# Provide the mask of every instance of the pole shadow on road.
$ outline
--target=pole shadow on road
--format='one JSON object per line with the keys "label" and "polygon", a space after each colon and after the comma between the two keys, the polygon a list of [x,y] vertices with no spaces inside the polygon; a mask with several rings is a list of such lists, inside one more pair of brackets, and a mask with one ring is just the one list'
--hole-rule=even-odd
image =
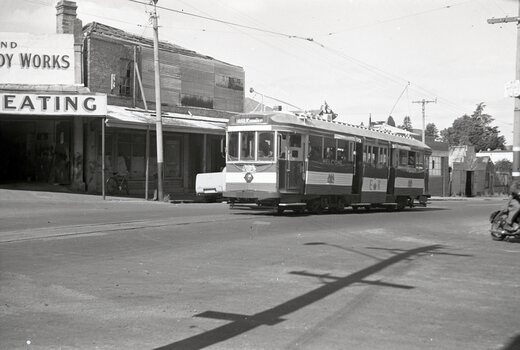
{"label": "pole shadow on road", "polygon": [[[294,274],[322,278],[325,283],[321,286],[266,310],[250,315],[230,313],[215,311],[205,311],[194,316],[229,321],[230,323],[185,339],[157,348],[159,350],[192,349],[201,349],[227,340],[264,325],[272,326],[284,321],[283,317],[323,299],[355,283],[365,283],[388,287],[408,289],[415,287],[367,280],[368,277],[390,266],[400,262],[435,252],[439,254],[457,255],[442,252],[443,245],[430,245],[408,250],[396,249],[387,249],[395,255],[387,259],[381,260],[370,266],[344,277],[314,274],[303,271],[290,272]],[[322,245],[327,243],[319,242],[312,242],[307,245]]]}
{"label": "pole shadow on road", "polygon": [[516,350],[520,349],[520,333],[513,338],[512,339],[502,350]]}

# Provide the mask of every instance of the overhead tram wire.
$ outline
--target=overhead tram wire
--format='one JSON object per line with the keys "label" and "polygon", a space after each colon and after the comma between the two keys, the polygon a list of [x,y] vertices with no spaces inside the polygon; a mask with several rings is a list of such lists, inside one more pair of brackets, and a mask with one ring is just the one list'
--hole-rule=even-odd
{"label": "overhead tram wire", "polygon": [[408,82],[403,90],[396,101],[391,110],[388,114],[390,116],[391,116],[394,110],[404,93],[407,91],[410,84],[410,82]]}
{"label": "overhead tram wire", "polygon": [[[156,7],[164,10],[181,14],[203,19],[225,24],[243,28],[262,32],[289,38],[295,38],[310,41],[314,41],[314,38],[308,38],[296,35],[287,34],[279,32],[264,29],[245,25],[235,23],[214,18],[206,16],[199,15],[192,13],[188,12],[165,7],[157,5]],[[144,1],[134,0],[128,0],[128,1],[140,4],[147,5],[148,3]]]}
{"label": "overhead tram wire", "polygon": [[342,31],[330,32],[326,34],[320,35],[320,37],[330,36],[356,30],[361,28],[365,28],[374,26],[388,23],[414,17],[442,10],[450,9],[456,6],[459,6],[471,2],[471,0],[470,0],[450,5],[446,5],[441,7],[436,8],[419,12],[413,13],[398,17],[388,19],[373,23],[370,23],[352,27]]}
{"label": "overhead tram wire", "polygon": [[[358,65],[375,74],[377,74],[395,83],[400,84],[409,80],[384,71],[378,68],[349,56],[337,50],[328,47],[310,37],[306,37],[279,32],[246,25],[235,23],[214,18],[208,16],[204,16],[184,11],[174,9],[162,6],[157,6],[157,8],[176,13],[190,16],[228,25],[247,29],[287,38],[303,40],[319,46],[328,51],[337,55]],[[128,1],[144,5],[148,5],[148,2],[137,0],[128,0]],[[460,5],[469,2],[469,1],[462,3],[450,6]],[[432,96],[436,96],[440,99],[439,95],[432,94]],[[427,89],[421,88],[423,91],[427,92]],[[419,88],[421,86],[415,85]],[[449,102],[448,100],[444,99],[444,100]]]}

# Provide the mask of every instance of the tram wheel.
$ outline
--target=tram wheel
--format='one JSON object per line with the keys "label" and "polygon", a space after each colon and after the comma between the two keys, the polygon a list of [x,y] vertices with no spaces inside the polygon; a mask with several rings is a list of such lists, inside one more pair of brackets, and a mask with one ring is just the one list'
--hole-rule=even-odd
{"label": "tram wheel", "polygon": [[310,203],[309,210],[312,214],[320,214],[322,213],[324,208],[323,209],[322,203],[320,199],[315,199],[317,200],[314,200]]}

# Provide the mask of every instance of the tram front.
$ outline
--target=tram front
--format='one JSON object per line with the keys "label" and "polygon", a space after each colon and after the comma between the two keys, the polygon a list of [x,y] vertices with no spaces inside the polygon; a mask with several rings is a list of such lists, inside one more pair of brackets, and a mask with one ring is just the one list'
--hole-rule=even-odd
{"label": "tram front", "polygon": [[226,150],[226,190],[224,194],[232,202],[255,202],[265,204],[276,204],[279,197],[277,186],[277,168],[275,160],[277,147],[276,143],[275,132],[272,127],[268,114],[246,114],[231,117],[226,134],[227,145]]}

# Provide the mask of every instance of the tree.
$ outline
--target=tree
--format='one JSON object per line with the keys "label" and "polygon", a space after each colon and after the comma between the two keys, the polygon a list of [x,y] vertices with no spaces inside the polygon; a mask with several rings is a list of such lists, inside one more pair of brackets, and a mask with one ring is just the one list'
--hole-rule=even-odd
{"label": "tree", "polygon": [[387,124],[394,127],[396,126],[395,122],[392,116],[389,116],[387,120]]}
{"label": "tree", "polygon": [[513,166],[512,162],[506,159],[504,159],[497,161],[495,164],[495,170],[498,172],[511,174],[513,167]]}
{"label": "tree", "polygon": [[439,134],[439,132],[435,124],[433,123],[429,123],[426,125],[425,132],[425,136],[431,136],[437,138],[438,138]]}
{"label": "tree", "polygon": [[452,126],[441,131],[441,138],[451,146],[466,145],[474,145],[476,152],[489,149],[504,149],[505,145],[505,137],[499,135],[498,127],[489,125],[493,122],[494,118],[488,114],[482,113],[485,107],[485,103],[479,103],[471,116],[465,114],[454,121]]}
{"label": "tree", "polygon": [[403,120],[403,124],[397,127],[410,132],[414,131],[413,130],[413,129],[410,117],[409,116],[405,116]]}

